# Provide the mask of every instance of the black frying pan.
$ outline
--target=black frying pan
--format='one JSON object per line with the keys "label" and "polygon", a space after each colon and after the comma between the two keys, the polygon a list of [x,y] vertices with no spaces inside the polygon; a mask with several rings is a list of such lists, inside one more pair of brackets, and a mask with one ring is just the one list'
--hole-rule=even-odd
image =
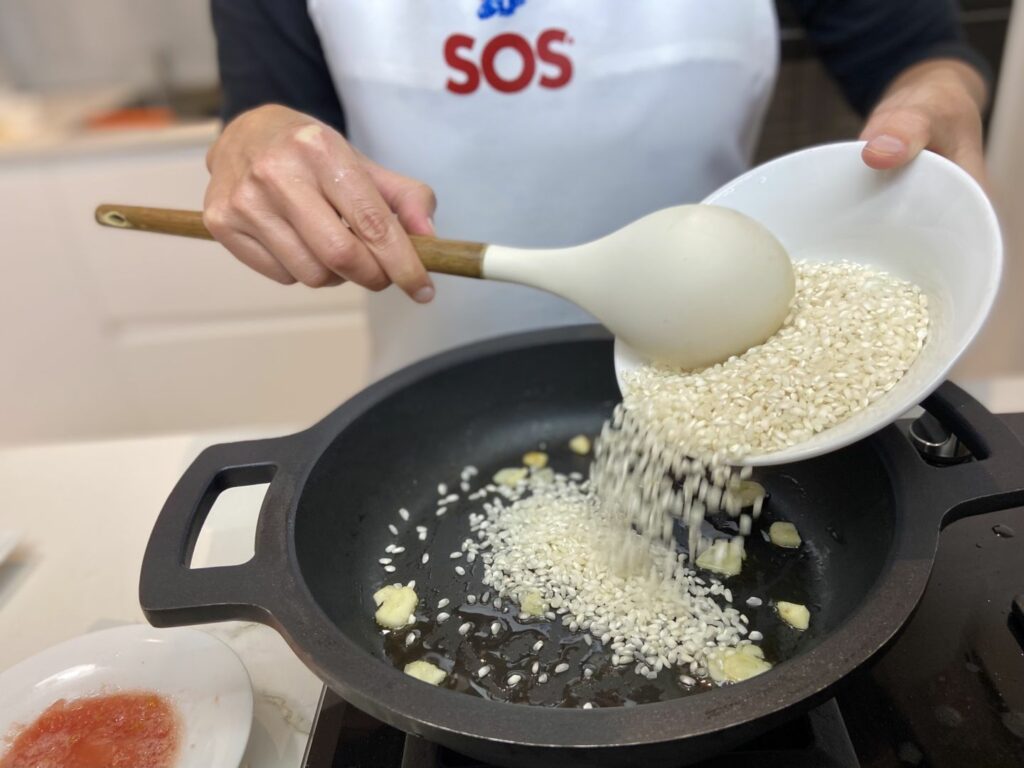
{"label": "black frying pan", "polygon": [[[499,682],[470,687],[467,675],[450,676],[448,685],[469,693],[432,687],[409,678],[398,668],[404,644],[384,641],[374,624],[372,592],[383,583],[416,579],[421,601],[417,614],[431,644],[445,647],[433,656],[469,666],[495,657],[499,643],[474,637],[460,645],[455,628],[467,617],[484,622],[464,605],[443,628],[431,623],[438,597],[448,596],[457,610],[468,580],[479,594],[480,564],[464,578],[454,577],[448,555],[466,535],[465,509],[452,508],[440,521],[434,515],[438,480],[456,481],[463,466],[472,462],[486,476],[543,442],[550,444],[555,465],[585,470],[586,461],[557,448],[578,432],[596,432],[618,398],[608,337],[597,328],[578,328],[519,335],[468,347],[422,362],[368,388],[306,432],[278,439],[213,446],[199,456],[172,492],[154,528],[143,562],[139,599],[149,620],[157,627],[244,618],[269,624],[281,632],[298,655],[341,696],[379,719],[483,760],[510,766],[676,765],[706,757],[754,736],[821,699],[831,687],[882,648],[908,619],[926,586],[941,526],[962,516],[1024,503],[1024,447],[997,418],[949,383],[924,404],[964,440],[977,460],[942,469],[926,465],[895,426],[831,455],[792,465],[765,469],[757,476],[772,494],[765,515],[795,522],[807,544],[798,555],[786,555],[750,537],[751,560],[733,587],[739,599],[748,594],[807,602],[813,609],[811,629],[800,635],[780,624],[769,607],[744,610],[765,634],[764,648],[777,667],[741,684],[684,697],[667,673],[646,690],[630,672],[569,683],[556,676],[543,691],[512,697],[535,706],[489,700]],[[254,558],[244,565],[198,569],[187,567],[200,527],[218,493],[229,487],[270,481],[258,524]],[[385,574],[378,564],[401,506],[412,512],[395,574]],[[588,651],[553,629],[546,665],[564,657],[578,666]],[[502,650],[512,667],[521,663],[530,639],[517,639]],[[421,545],[411,530],[420,522],[429,526],[432,539]],[[576,707],[583,697],[604,705],[587,711]],[[433,558],[425,568],[419,558],[428,544]],[[656,702],[614,707],[627,700]]]}

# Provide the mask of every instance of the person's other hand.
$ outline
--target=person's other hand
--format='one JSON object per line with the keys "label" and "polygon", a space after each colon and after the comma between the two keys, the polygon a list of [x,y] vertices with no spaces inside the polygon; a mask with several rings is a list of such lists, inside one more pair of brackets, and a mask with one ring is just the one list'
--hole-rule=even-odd
{"label": "person's other hand", "polygon": [[433,235],[432,215],[437,202],[429,186],[380,167],[355,150],[337,131],[307,115],[273,104],[244,113],[230,123],[208,152],[207,163],[211,176],[204,202],[204,223],[214,237],[247,266],[284,285],[298,281],[313,287],[333,285],[349,280],[376,292],[394,283],[418,302],[429,302],[434,294],[433,285],[406,233]]}
{"label": "person's other hand", "polygon": [[869,117],[860,137],[867,142],[862,154],[865,164],[877,169],[895,168],[906,164],[926,148],[941,154],[959,165],[981,183],[985,177],[981,113],[987,98],[987,88],[984,80],[974,68],[960,61],[948,59],[937,59],[913,65],[895,79]]}

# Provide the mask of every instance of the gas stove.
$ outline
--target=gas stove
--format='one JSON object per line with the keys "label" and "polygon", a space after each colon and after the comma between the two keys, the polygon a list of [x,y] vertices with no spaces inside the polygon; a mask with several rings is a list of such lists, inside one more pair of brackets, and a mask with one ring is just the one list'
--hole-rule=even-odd
{"label": "gas stove", "polygon": [[[949,768],[1020,768],[1024,761],[1024,507],[959,520],[943,530],[931,580],[919,608],[895,643],[870,665],[844,680],[831,700],[735,750],[699,764],[694,768]],[[484,764],[393,728],[364,714],[325,689],[307,752],[304,768],[490,768]],[[1003,417],[1024,439],[1024,413]]]}

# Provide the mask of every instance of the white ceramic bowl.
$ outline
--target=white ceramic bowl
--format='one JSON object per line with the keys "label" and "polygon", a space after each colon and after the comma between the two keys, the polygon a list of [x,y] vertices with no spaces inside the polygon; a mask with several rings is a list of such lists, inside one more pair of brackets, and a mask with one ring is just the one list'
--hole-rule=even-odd
{"label": "white ceramic bowl", "polygon": [[[848,142],[815,147],[778,158],[754,169],[721,187],[702,202],[734,208],[759,221],[775,234],[793,258],[823,262],[845,260],[872,265],[918,284],[929,296],[930,330],[923,351],[904,377],[889,392],[853,417],[787,450],[749,457],[747,464],[770,465],[802,460],[838,449],[863,438],[889,424],[929,395],[941,382],[981,328],[994,302],[1002,272],[1003,246],[995,212],[979,185],[962,169],[939,155],[926,151],[902,170],[878,171],[868,168],[860,158],[863,142]],[[617,341],[614,360],[621,387],[622,374],[642,363],[640,357]]]}
{"label": "white ceramic bowl", "polygon": [[193,629],[157,629],[142,625],[129,625],[83,635],[49,648],[0,673],[0,738],[9,734],[19,725],[28,725],[56,700],[127,690],[144,690],[162,694],[173,703],[181,719],[181,743],[175,768],[232,768],[240,764],[247,744],[253,716],[253,695],[248,672],[232,650],[209,634]]}

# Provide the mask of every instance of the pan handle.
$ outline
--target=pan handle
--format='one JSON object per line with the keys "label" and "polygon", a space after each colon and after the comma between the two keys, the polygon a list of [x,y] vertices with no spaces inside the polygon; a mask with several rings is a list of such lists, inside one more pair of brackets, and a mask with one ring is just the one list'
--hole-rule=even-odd
{"label": "pan handle", "polygon": [[910,492],[933,498],[944,511],[941,523],[942,528],[963,517],[1024,505],[1024,445],[1003,419],[987,410],[984,406],[952,382],[944,382],[921,406],[940,421],[965,444],[973,456],[972,461],[952,466],[934,467],[916,461],[918,470],[912,479]]}
{"label": "pan handle", "polygon": [[[277,513],[285,508],[295,486],[291,467],[295,466],[295,435],[288,437],[214,445],[204,450],[192,463],[170,493],[156,521],[145,552],[140,576],[139,599],[146,618],[154,626],[163,627],[241,619],[276,625],[276,620],[265,598],[281,589],[268,589],[265,583],[273,568],[268,568],[268,558],[272,556],[260,542],[278,538],[276,530],[267,537],[265,528],[276,528],[283,517]],[[266,483],[270,484],[259,514],[254,555],[249,561],[238,565],[192,568],[190,562],[199,533],[218,495],[229,488]],[[279,536],[284,539],[283,522]]]}

